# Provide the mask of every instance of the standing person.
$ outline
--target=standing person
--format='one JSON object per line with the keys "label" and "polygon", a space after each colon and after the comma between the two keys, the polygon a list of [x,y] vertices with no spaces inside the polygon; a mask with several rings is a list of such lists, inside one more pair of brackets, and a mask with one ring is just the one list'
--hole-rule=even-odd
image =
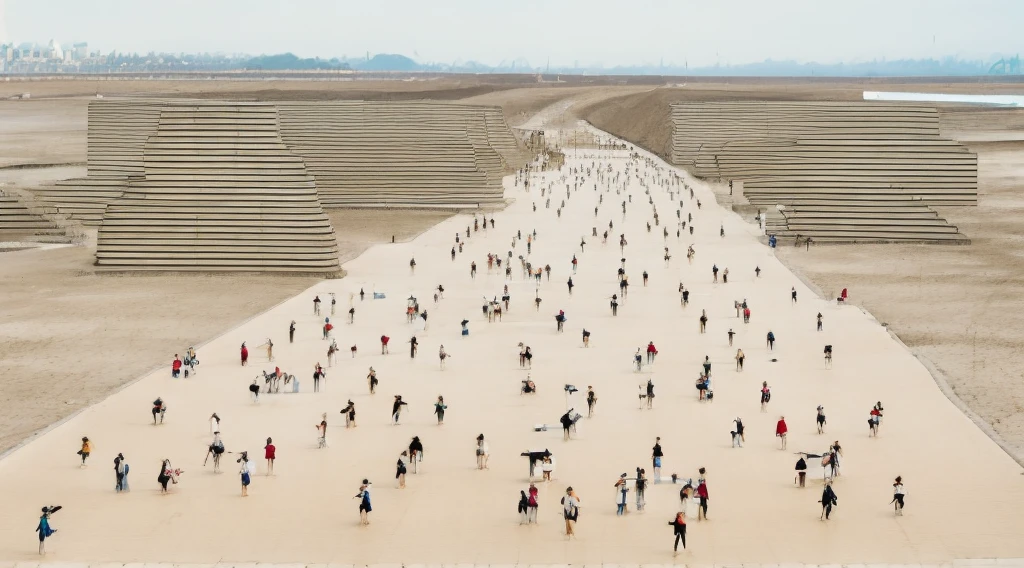
{"label": "standing person", "polygon": [[677,514],[674,519],[667,524],[674,527],[674,555],[678,553],[678,547],[681,542],[685,551],[686,545],[686,524],[684,511],[680,510]]}
{"label": "standing person", "polygon": [[294,343],[294,336],[296,328],[296,321],[292,320],[289,327],[289,341],[290,343]]}
{"label": "standing person", "polygon": [[409,340],[410,348],[410,357],[415,358],[418,346],[417,338],[414,336]]}
{"label": "standing person", "polygon": [[655,396],[653,381],[649,378],[646,384],[646,392],[645,396],[646,398],[646,404],[648,409],[652,409]]}
{"label": "standing person", "polygon": [[381,348],[381,354],[384,355],[389,354],[388,345],[390,338],[391,337],[384,335],[380,336]]}
{"label": "standing person", "polygon": [[772,350],[773,352],[773,346],[775,341],[775,337],[773,332],[769,330],[767,334],[766,339],[767,346],[771,352]]}
{"label": "standing person", "polygon": [[710,361],[709,356],[706,355],[704,362],[702,364],[704,371],[704,375],[710,377],[710,373],[712,366]]}
{"label": "standing person", "polygon": [[771,397],[771,393],[766,381],[763,381],[762,385],[760,401],[761,403],[761,411],[762,413],[766,412],[768,402],[769,402]]}
{"label": "standing person", "polygon": [[872,436],[877,437],[880,423],[881,412],[876,404],[870,412],[868,421],[870,430]]}
{"label": "standing person", "polygon": [[574,284],[571,276],[570,276],[567,282],[568,293],[571,297],[572,293],[572,290],[574,286]]}
{"label": "standing person", "polygon": [[706,326],[708,321],[708,317],[706,315],[706,311],[702,309],[702,314],[699,319],[699,330],[702,335],[706,332]]}
{"label": "standing person", "polygon": [[438,425],[443,425],[444,421],[444,417],[445,411],[447,407],[444,402],[443,396],[439,395],[434,405],[435,409],[434,413],[437,417],[437,421]]}
{"label": "standing person", "polygon": [[374,369],[371,365],[367,378],[369,386],[369,391],[371,395],[375,393],[376,386],[378,385],[378,380]]}
{"label": "standing person", "polygon": [[241,496],[248,496],[248,487],[251,482],[251,468],[247,453],[246,451],[242,451],[240,456],[237,462],[240,463],[240,470],[239,470],[241,481]]}
{"label": "standing person", "polygon": [[776,436],[781,439],[781,448],[779,449],[785,450],[787,446],[787,436],[788,428],[783,415],[781,416],[777,423],[776,430]]}
{"label": "standing person", "polygon": [[449,356],[446,352],[443,345],[440,345],[439,351],[440,369],[444,371],[445,365],[445,361]]}
{"label": "standing person", "polygon": [[646,350],[647,358],[647,364],[653,364],[658,353],[658,351],[653,342],[654,341],[650,341],[647,346]]}
{"label": "standing person", "polygon": [[735,333],[731,328],[730,328],[728,332],[727,332],[729,344],[730,347],[734,346],[733,345],[733,341]]}
{"label": "standing person", "polygon": [[408,451],[409,453],[410,462],[412,466],[413,474],[418,473],[418,464],[422,461],[424,452],[423,445],[418,436],[414,436],[410,442]]}
{"label": "standing person", "polygon": [[839,458],[842,457],[842,449],[837,439],[830,447],[829,462],[831,473],[833,477],[840,475],[840,462]]}
{"label": "standing person", "polygon": [[696,492],[699,499],[698,520],[701,520],[703,515],[703,520],[708,520],[707,514],[709,495],[705,479],[702,477],[699,482]]}
{"label": "standing person", "polygon": [[817,331],[820,332],[823,330],[823,322],[822,324],[823,315],[819,312],[816,317],[817,322],[816,325]]}
{"label": "standing person", "polygon": [[528,491],[528,502],[527,523],[537,523],[539,505],[538,494],[539,492],[535,484],[531,482]]}
{"label": "standing person", "polygon": [[583,347],[588,348],[589,348],[589,342],[591,334],[591,332],[583,328],[582,335]]}
{"label": "standing person", "polygon": [[718,281],[718,274],[719,270],[717,266],[717,264],[715,264],[712,269],[713,275],[713,283],[717,283]]}
{"label": "standing person", "polygon": [[347,406],[339,412],[345,415],[346,423],[346,428],[356,427],[356,413],[354,403],[350,398],[347,402]]}
{"label": "standing person", "polygon": [[797,477],[794,481],[796,482],[801,489],[805,487],[806,474],[807,466],[805,458],[803,454],[801,454],[795,466]]}
{"label": "standing person", "polygon": [[244,341],[241,345],[240,350],[241,366],[246,366],[249,353]]}
{"label": "standing person", "polygon": [[744,364],[745,356],[742,349],[738,349],[735,357],[736,361],[736,368],[737,372],[742,372]]}
{"label": "standing person", "polygon": [[791,292],[791,300],[794,305],[797,301],[797,292],[794,287],[792,287]]}
{"label": "standing person", "polygon": [[325,373],[319,363],[317,363],[313,374],[314,388],[314,392],[319,392],[319,384],[321,377],[325,377]]}
{"label": "standing person", "polygon": [[81,440],[81,448],[77,453],[81,458],[81,463],[80,467],[82,468],[86,467],[86,462],[90,454],[92,449],[92,445],[88,437],[83,437]]}
{"label": "standing person", "polygon": [[571,539],[574,535],[574,524],[578,519],[579,500],[571,486],[566,489],[566,495],[560,500],[563,507],[563,517],[565,521],[566,536]]}
{"label": "standing person", "polygon": [[826,417],[824,411],[824,407],[820,405],[817,408],[816,422],[818,434],[822,434],[826,423]]}
{"label": "standing person", "polygon": [[276,457],[276,446],[272,443],[272,438],[268,437],[266,441],[265,450],[265,458],[267,462],[267,476],[273,475],[274,464]]}
{"label": "standing person", "polygon": [[638,512],[643,511],[646,505],[645,498],[645,494],[647,483],[647,479],[645,474],[645,470],[641,468],[636,468],[637,475],[635,483],[636,493],[636,507]]}
{"label": "standing person", "polygon": [[316,426],[318,433],[318,448],[322,449],[328,447],[326,436],[327,428],[326,413],[323,413],[321,422]]}
{"label": "standing person", "polygon": [[652,449],[652,473],[655,483],[660,483],[661,473],[662,459],[664,455],[662,447],[660,443],[660,437],[656,437],[656,442]]}
{"label": "standing person", "polygon": [[367,479],[363,479],[362,483],[357,494],[354,498],[359,499],[360,503],[358,508],[360,516],[360,524],[365,526],[370,524],[369,522],[368,515],[372,510],[369,487],[370,483]]}
{"label": "standing person", "polygon": [[647,287],[649,275],[647,271],[645,269],[642,274],[643,286]]}
{"label": "standing person", "polygon": [[398,425],[399,423],[402,407],[407,405],[408,403],[404,402],[401,395],[395,395],[392,410],[392,420],[394,425]]}
{"label": "standing person", "polygon": [[154,400],[152,409],[153,421],[155,426],[158,422],[158,416],[159,418],[159,423],[163,423],[164,418],[166,410],[166,406],[164,402],[161,397]]}
{"label": "standing person", "polygon": [[320,308],[321,300],[320,300],[318,295],[317,294],[313,300],[313,305],[314,315],[320,316]]}
{"label": "standing person", "polygon": [[587,394],[588,418],[593,416],[594,409],[597,401],[597,397],[595,392],[592,386],[588,386]]}
{"label": "standing person", "polygon": [[408,451],[403,450],[398,459],[396,465],[396,479],[398,482],[398,486],[401,490],[405,488],[405,479],[407,471],[405,460],[408,456]]}
{"label": "standing person", "polygon": [[822,513],[821,520],[828,520],[830,516],[833,506],[837,506],[837,497],[832,488],[832,481],[828,480],[825,484],[820,502],[822,505]]}
{"label": "standing person", "polygon": [[127,468],[127,464],[125,464],[123,454],[119,453],[114,459],[115,481],[115,492],[119,493],[126,489],[127,485],[125,479]]}
{"label": "standing person", "polygon": [[903,516],[904,501],[905,495],[904,487],[903,485],[901,476],[897,476],[893,484],[894,492],[894,496],[891,503],[894,505],[895,516]]}
{"label": "standing person", "polygon": [[54,534],[58,530],[52,528],[49,523],[50,516],[54,513],[62,509],[62,506],[55,506],[45,507],[44,505],[36,530],[38,534],[39,544],[38,551],[40,555],[45,555],[45,540]]}
{"label": "standing person", "polygon": [[615,483],[614,486],[616,493],[616,516],[622,516],[626,512],[627,500],[627,496],[629,489],[627,478],[627,474],[623,473]]}
{"label": "standing person", "polygon": [[489,456],[489,447],[482,433],[476,438],[476,447],[475,452],[476,456],[477,468],[479,470],[488,469],[487,463]]}

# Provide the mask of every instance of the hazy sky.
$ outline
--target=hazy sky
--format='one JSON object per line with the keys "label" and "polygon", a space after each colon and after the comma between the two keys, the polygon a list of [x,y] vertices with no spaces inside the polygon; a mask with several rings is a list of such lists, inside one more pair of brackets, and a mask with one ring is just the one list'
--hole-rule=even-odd
{"label": "hazy sky", "polygon": [[523,57],[533,66],[564,65],[670,63],[694,66],[761,61],[768,58],[823,62],[955,56],[978,58],[1024,51],[1024,0],[517,0],[506,2],[493,0],[0,0],[0,35],[15,41],[88,41],[92,49],[146,52],[294,53],[304,57],[362,56],[367,53],[400,53],[428,63],[473,59],[490,65]]}

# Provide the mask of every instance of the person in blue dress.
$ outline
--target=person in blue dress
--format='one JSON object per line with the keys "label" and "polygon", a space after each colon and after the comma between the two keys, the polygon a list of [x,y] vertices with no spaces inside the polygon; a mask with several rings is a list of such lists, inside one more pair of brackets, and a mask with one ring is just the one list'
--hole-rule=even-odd
{"label": "person in blue dress", "polygon": [[38,532],[39,544],[39,555],[45,555],[45,540],[56,532],[58,530],[52,528],[49,523],[49,519],[52,514],[60,510],[63,506],[51,506],[47,507],[43,507],[42,511],[36,531]]}
{"label": "person in blue dress", "polygon": [[359,509],[361,525],[369,525],[368,514],[372,511],[370,491],[369,488],[370,483],[367,479],[363,479],[358,493],[354,498],[360,499]]}

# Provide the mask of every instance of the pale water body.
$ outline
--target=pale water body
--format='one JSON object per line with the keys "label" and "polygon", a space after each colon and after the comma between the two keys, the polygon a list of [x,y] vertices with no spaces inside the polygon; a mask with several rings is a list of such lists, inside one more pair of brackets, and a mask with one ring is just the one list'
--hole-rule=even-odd
{"label": "pale water body", "polygon": [[1024,106],[1024,95],[978,95],[956,94],[926,93],[886,92],[864,91],[863,96],[864,100],[875,101],[899,101],[922,102],[965,103],[1004,106]]}

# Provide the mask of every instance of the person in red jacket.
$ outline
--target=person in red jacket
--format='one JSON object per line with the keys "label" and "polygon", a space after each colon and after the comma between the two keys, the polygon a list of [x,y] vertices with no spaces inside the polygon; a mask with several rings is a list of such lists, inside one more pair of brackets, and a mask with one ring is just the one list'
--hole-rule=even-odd
{"label": "person in red jacket", "polygon": [[787,436],[788,428],[783,415],[782,415],[777,423],[776,430],[776,436],[781,439],[781,449],[785,450],[787,446]]}
{"label": "person in red jacket", "polygon": [[182,362],[177,354],[175,354],[175,358],[172,364],[172,378],[178,378],[181,372]]}
{"label": "person in red jacket", "polygon": [[646,350],[647,354],[647,363],[652,364],[658,352],[652,340],[648,345]]}
{"label": "person in red jacket", "polygon": [[702,514],[704,520],[707,520],[707,514],[709,495],[705,480],[701,479],[696,491],[699,499],[698,520],[701,520]]}
{"label": "person in red jacket", "polygon": [[380,339],[381,343],[381,354],[388,354],[388,343],[390,339],[387,335],[382,335]]}
{"label": "person in red jacket", "polygon": [[276,448],[272,442],[272,438],[268,437],[265,446],[265,458],[267,461],[267,471],[266,475],[273,475],[274,463],[276,456]]}
{"label": "person in red jacket", "polygon": [[248,350],[244,342],[243,342],[240,349],[241,365],[244,366],[247,364],[248,354],[249,356]]}

